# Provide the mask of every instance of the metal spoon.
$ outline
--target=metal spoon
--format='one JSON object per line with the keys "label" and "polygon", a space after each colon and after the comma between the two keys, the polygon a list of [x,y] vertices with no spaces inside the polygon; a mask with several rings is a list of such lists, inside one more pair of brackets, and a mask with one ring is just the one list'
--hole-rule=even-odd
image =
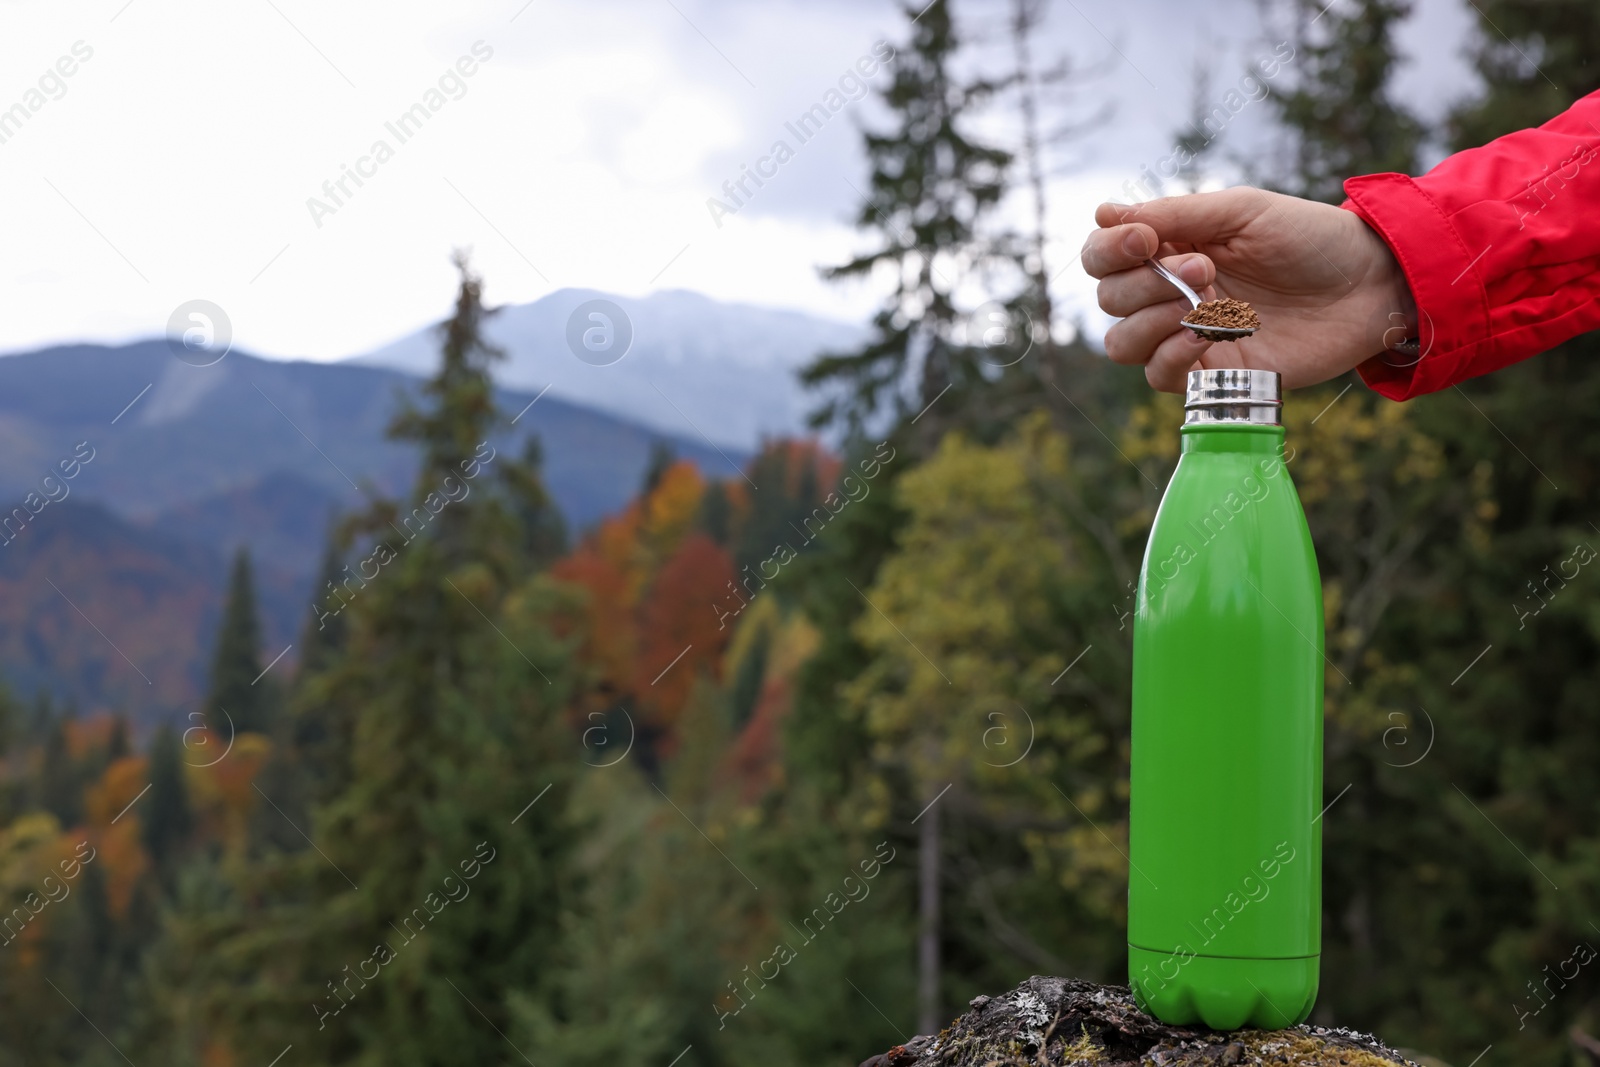
{"label": "metal spoon", "polygon": [[[1243,337],[1249,336],[1256,332],[1254,328],[1232,328],[1208,327],[1185,322],[1182,324],[1202,338],[1213,342],[1224,341],[1235,341]],[[1153,258],[1147,258],[1145,262],[1150,268],[1177,288],[1190,303],[1192,308],[1198,308],[1203,301],[1198,294],[1175,274]]]}

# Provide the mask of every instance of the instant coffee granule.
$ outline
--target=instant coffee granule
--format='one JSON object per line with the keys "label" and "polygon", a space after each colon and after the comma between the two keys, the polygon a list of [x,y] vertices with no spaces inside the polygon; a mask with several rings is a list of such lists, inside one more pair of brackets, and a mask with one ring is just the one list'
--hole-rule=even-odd
{"label": "instant coffee granule", "polygon": [[[1229,329],[1258,329],[1261,324],[1260,318],[1249,303],[1230,298],[1202,302],[1188,314],[1182,321],[1196,326]],[[1211,339],[1233,339],[1215,337]]]}

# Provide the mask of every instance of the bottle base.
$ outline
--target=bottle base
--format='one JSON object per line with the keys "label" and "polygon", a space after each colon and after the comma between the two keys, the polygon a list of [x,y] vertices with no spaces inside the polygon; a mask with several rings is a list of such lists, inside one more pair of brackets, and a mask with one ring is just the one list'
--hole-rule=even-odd
{"label": "bottle base", "polygon": [[[1140,1008],[1168,1025],[1192,1025],[1198,1023],[1219,1031],[1245,1028],[1284,1029],[1307,1019],[1315,1002],[1319,983],[1320,955],[1287,959],[1259,959],[1164,953],[1129,945],[1130,987]],[[1164,975],[1175,968],[1177,972],[1171,979]]]}

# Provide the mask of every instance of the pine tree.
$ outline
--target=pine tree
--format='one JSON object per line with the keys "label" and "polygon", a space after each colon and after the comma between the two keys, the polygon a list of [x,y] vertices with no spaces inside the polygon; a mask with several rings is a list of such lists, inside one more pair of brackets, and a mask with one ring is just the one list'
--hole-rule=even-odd
{"label": "pine tree", "polygon": [[324,802],[347,786],[354,743],[354,710],[346,704],[328,699],[329,675],[344,652],[348,638],[348,620],[339,604],[330,604],[328,590],[338,585],[346,573],[339,536],[334,532],[325,548],[319,575],[313,587],[313,600],[298,643],[302,652],[289,707],[290,732],[288,746],[309,802]]}
{"label": "pine tree", "polygon": [[337,609],[338,604],[329,602],[330,592],[345,576],[342,550],[335,532],[325,546],[318,576],[312,586],[312,606],[305,623],[298,643],[300,650],[298,673],[301,678],[316,674],[332,664],[343,647],[347,624]]}
{"label": "pine tree", "polygon": [[1411,173],[1415,169],[1423,131],[1420,122],[1392,93],[1392,79],[1399,60],[1393,29],[1411,13],[1411,0],[1359,0],[1349,13],[1329,8],[1316,0],[1290,0],[1299,38],[1292,69],[1298,73],[1290,90],[1267,82],[1268,97],[1279,111],[1281,123],[1293,132],[1294,171],[1281,179],[1284,192],[1332,203],[1343,201],[1342,181],[1351,175],[1385,172]]}
{"label": "pine tree", "polygon": [[127,719],[122,715],[118,715],[113,718],[112,730],[107,749],[106,760],[107,764],[128,756],[131,752]]}
{"label": "pine tree", "polygon": [[50,729],[55,717],[54,705],[49,693],[42,689],[36,692],[35,697],[28,709],[25,724],[24,736],[28,744],[42,744]]}
{"label": "pine tree", "polygon": [[652,441],[640,492],[640,497],[647,497],[657,488],[668,469],[678,460],[675,450],[669,442],[659,439]]}
{"label": "pine tree", "polygon": [[[421,450],[421,465],[410,503],[410,518],[420,519],[417,508],[431,509],[449,489],[446,479],[472,481],[496,453],[487,440],[502,418],[495,408],[490,368],[506,355],[483,337],[483,326],[493,312],[482,304],[482,282],[472,273],[463,254],[455,258],[462,280],[452,317],[441,326],[442,358],[439,373],[421,388],[431,407],[425,410],[408,403],[389,425],[389,437],[415,443]],[[485,513],[482,507],[442,506],[429,525],[427,542],[436,546],[454,566],[475,554],[474,534],[502,538],[507,530],[505,516],[497,516],[490,529],[469,521]],[[385,537],[392,532],[410,546],[413,536],[411,525],[397,526],[392,509],[379,509],[369,526]],[[504,555],[486,562],[501,568],[515,567],[515,560]]]}
{"label": "pine tree", "polygon": [[702,498],[700,514],[697,523],[699,529],[719,544],[730,548],[733,524],[732,508],[725,484],[719,480],[713,480],[708,485]]}
{"label": "pine tree", "polygon": [[[552,750],[563,688],[556,646],[539,631],[540,602],[551,596],[538,578],[510,605],[506,598],[529,570],[514,509],[501,494],[475,493],[438,514],[437,528],[401,547],[396,573],[369,589],[331,695],[359,708],[352,782],[328,809],[323,845],[334,861],[349,864],[365,889],[342,892],[327,914],[366,917],[367,939],[381,937],[412,958],[388,982],[354,1003],[349,1029],[370,1036],[355,1062],[491,1061],[503,1057],[507,994],[514,989],[537,992],[545,980],[545,949],[555,932],[570,841],[562,819],[568,772],[539,758]],[[439,486],[486,466],[485,445],[497,420],[488,371],[497,353],[482,340],[481,282],[460,259],[462,280],[454,317],[446,324],[442,371],[424,389],[434,406],[396,419],[393,435],[419,444],[424,457],[412,504],[424,506]],[[425,931],[426,948],[411,948],[386,926],[412,910],[478,848],[496,856],[473,888],[475,903],[440,917],[439,932]],[[343,880],[325,871],[330,888]]]}
{"label": "pine tree", "polygon": [[41,807],[53,814],[62,826],[76,826],[82,815],[82,802],[81,793],[84,782],[82,770],[69,751],[67,733],[70,717],[64,713],[52,717],[45,739],[42,764],[37,792]]}
{"label": "pine tree", "polygon": [[[946,429],[967,419],[993,423],[1011,413],[989,403],[995,380],[1027,378],[1029,392],[1039,380],[1032,370],[1018,371],[1019,357],[990,362],[991,352],[972,336],[955,296],[960,283],[986,269],[1006,266],[1021,276],[1021,304],[1030,302],[1025,244],[990,230],[989,220],[1006,191],[1005,177],[1012,155],[968,134],[971,112],[996,90],[994,82],[958,79],[952,66],[960,41],[947,3],[902,10],[912,26],[910,43],[896,58],[894,78],[880,95],[895,122],[888,133],[866,133],[865,145],[872,168],[868,198],[857,216],[857,226],[874,234],[878,247],[824,273],[831,281],[858,278],[890,268],[896,287],[874,318],[872,338],[857,352],[824,355],[802,372],[802,381],[829,397],[812,419],[817,424],[840,422],[857,436],[888,401],[892,419],[925,453]],[[936,1027],[942,1010],[943,986],[939,913],[943,841],[937,820],[928,819],[918,827],[920,860],[919,1027]],[[1047,295],[1034,280],[1031,299],[1036,308],[1047,306]],[[1025,351],[1031,337],[1008,338],[1004,349]]]}
{"label": "pine tree", "polygon": [[194,830],[193,814],[189,802],[181,743],[175,731],[164,724],[153,734],[149,749],[150,790],[140,810],[140,820],[145,846],[159,871],[170,877],[174,861]]}
{"label": "pine tree", "polygon": [[1470,58],[1487,91],[1456,109],[1448,122],[1451,144],[1457,148],[1477,146],[1511,131],[1539,126],[1600,86],[1600,12],[1586,0],[1556,0],[1535,4],[1503,0],[1475,0],[1479,23]]}
{"label": "pine tree", "polygon": [[512,509],[523,533],[522,549],[530,567],[535,570],[544,570],[568,551],[568,534],[566,522],[556,502],[545,485],[542,474],[543,454],[541,442],[535,434],[527,438],[519,463],[507,465],[502,472],[502,481],[506,488]]}
{"label": "pine tree", "polygon": [[[755,573],[761,562],[771,558],[779,545],[790,545],[798,552],[818,530],[818,520],[813,513],[822,504],[815,451],[796,447],[787,442],[771,442],[766,445],[750,463],[750,477],[761,489],[749,493],[748,504],[738,528],[735,568],[739,573]],[[812,520],[809,531],[805,523],[808,517]]]}
{"label": "pine tree", "polygon": [[1062,146],[1080,139],[1109,120],[1117,105],[1102,94],[1089,111],[1084,91],[1109,70],[1118,57],[1111,53],[1102,64],[1084,65],[1067,54],[1042,67],[1035,52],[1040,39],[1053,40],[1045,32],[1051,0],[1009,0],[1007,25],[1012,53],[1012,72],[1003,84],[1015,101],[1019,141],[1017,161],[1026,194],[1028,222],[1020,239],[1011,242],[1010,254],[1020,275],[1026,279],[1025,287],[1007,303],[1002,321],[983,325],[1000,325],[1020,335],[1000,346],[990,357],[990,368],[1026,359],[1037,380],[1016,382],[1033,403],[1033,388],[1043,385],[1047,403],[1058,403],[1056,382],[1063,372],[1061,347],[1055,341],[1059,315],[1049,288],[1056,273],[1049,264],[1048,178],[1060,173]]}
{"label": "pine tree", "polygon": [[20,741],[26,737],[28,730],[28,715],[13,694],[10,687],[0,681],[0,755],[6,754]]}
{"label": "pine tree", "polygon": [[231,569],[228,593],[213,659],[209,688],[205,703],[208,724],[219,733],[226,732],[225,723],[231,721],[234,731],[270,734],[272,726],[272,689],[261,676],[263,665],[260,658],[261,636],[248,549],[239,548]]}
{"label": "pine tree", "polygon": [[[838,423],[859,431],[886,403],[898,418],[915,415],[951,387],[960,392],[985,382],[982,352],[961,339],[962,313],[955,302],[955,288],[972,273],[1004,256],[984,227],[1004,193],[1003,174],[1011,159],[1008,152],[983,142],[967,130],[972,111],[993,93],[995,85],[985,80],[962,80],[951,68],[961,42],[946,3],[901,7],[911,26],[911,42],[895,56],[893,79],[878,95],[894,119],[888,132],[864,134],[871,171],[866,198],[857,215],[856,227],[872,235],[877,247],[823,273],[835,282],[891,273],[896,287],[873,319],[873,335],[858,351],[823,355],[801,373],[804,384],[820,388],[826,400],[812,418],[815,425]],[[957,397],[931,420],[938,426],[962,398]]]}

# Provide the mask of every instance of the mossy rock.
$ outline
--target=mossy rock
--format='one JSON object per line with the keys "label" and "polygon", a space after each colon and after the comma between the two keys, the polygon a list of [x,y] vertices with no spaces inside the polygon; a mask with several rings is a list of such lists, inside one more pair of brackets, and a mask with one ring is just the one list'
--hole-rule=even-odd
{"label": "mossy rock", "polygon": [[860,1067],[1202,1067],[1260,1067],[1264,1065],[1302,1065],[1306,1067],[1420,1067],[1372,1037],[1347,1030],[1306,1025],[1278,1031],[1244,1030],[1223,1033],[1200,1028],[1167,1026],[1138,1009],[1127,987],[1099,985],[1085,981],[1035,976],[1010,992],[997,997],[976,997],[969,1011],[936,1036],[921,1036],[865,1061]]}

